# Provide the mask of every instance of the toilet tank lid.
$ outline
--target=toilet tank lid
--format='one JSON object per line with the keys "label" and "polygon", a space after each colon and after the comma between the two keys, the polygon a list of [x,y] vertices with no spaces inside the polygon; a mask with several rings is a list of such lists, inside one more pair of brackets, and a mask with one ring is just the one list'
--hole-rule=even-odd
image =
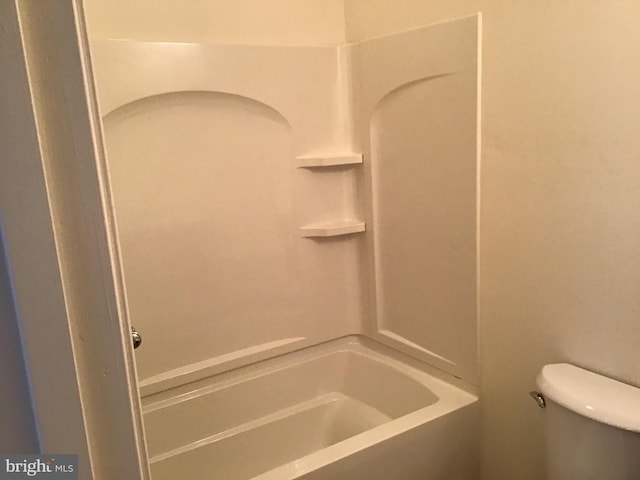
{"label": "toilet tank lid", "polygon": [[640,389],[566,363],[545,365],[537,376],[537,385],[543,395],[558,404],[583,416],[614,427],[636,432],[640,432]]}

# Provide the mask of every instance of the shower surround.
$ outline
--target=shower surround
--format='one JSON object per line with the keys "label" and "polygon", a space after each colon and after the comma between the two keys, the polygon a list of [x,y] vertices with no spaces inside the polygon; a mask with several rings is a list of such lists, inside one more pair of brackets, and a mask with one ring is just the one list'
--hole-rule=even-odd
{"label": "shower surround", "polygon": [[[265,46],[113,40],[95,41],[92,47],[131,316],[146,341],[136,354],[154,479],[170,478],[188,464],[197,469],[181,478],[202,478],[203,471],[224,479],[371,478],[386,465],[396,465],[399,479],[475,479],[477,411],[477,188],[479,148],[479,18],[474,16],[353,44],[334,46]],[[442,462],[427,462],[417,453],[413,463],[400,452],[425,443]],[[250,457],[276,437],[282,439],[268,458]],[[450,433],[435,440],[442,428]]]}

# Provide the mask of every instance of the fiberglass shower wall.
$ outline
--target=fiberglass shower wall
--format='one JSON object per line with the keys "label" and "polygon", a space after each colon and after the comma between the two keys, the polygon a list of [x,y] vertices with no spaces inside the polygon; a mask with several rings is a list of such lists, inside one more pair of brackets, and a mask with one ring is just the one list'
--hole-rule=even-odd
{"label": "fiberglass shower wall", "polygon": [[334,46],[269,46],[111,40],[94,41],[92,45],[132,321],[145,337],[136,355],[143,396],[263,359],[349,334],[364,334],[472,382],[476,382],[476,209],[478,86],[478,18],[472,17],[354,44]]}

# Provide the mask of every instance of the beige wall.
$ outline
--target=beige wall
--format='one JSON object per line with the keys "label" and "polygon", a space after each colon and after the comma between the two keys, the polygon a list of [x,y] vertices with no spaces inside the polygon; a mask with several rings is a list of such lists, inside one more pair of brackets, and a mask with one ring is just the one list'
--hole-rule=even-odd
{"label": "beige wall", "polygon": [[0,64],[8,66],[0,77],[0,160],[0,369],[0,453],[38,453],[39,449],[28,376],[13,295],[13,288],[11,280],[8,249],[5,244],[9,224],[15,222],[23,226],[31,204],[22,202],[20,211],[12,211],[10,200],[16,200],[21,193],[11,174],[19,169],[14,165],[28,163],[28,154],[21,146],[22,142],[29,143],[32,131],[32,113],[25,105],[26,73],[21,55],[22,49],[15,21],[16,9],[14,2],[0,2]]}
{"label": "beige wall", "polygon": [[0,453],[37,453],[39,449],[35,424],[33,414],[26,370],[18,326],[13,305],[10,280],[1,236],[0,237],[0,364],[2,366],[2,375],[0,375],[0,425]]}
{"label": "beige wall", "polygon": [[640,145],[637,132],[640,121],[640,29],[640,7],[635,1],[544,1],[540,2],[484,0],[472,1],[346,0],[347,36],[350,40],[375,36],[477,11],[484,13],[483,146],[481,232],[481,337],[484,401],[484,479],[489,480],[525,480],[543,478],[540,414],[526,394],[533,388],[536,372],[546,362],[569,361],[640,385],[640,180]]}
{"label": "beige wall", "polygon": [[127,38],[141,40],[184,41],[202,41],[228,43],[281,44],[334,44],[344,42],[344,13],[342,0],[221,0],[192,0],[178,2],[174,0],[84,0],[90,37],[99,39],[110,38]]}
{"label": "beige wall", "polygon": [[348,41],[357,41],[415,28],[440,21],[471,14],[478,11],[477,0],[393,0],[344,0],[345,24],[345,35]]}

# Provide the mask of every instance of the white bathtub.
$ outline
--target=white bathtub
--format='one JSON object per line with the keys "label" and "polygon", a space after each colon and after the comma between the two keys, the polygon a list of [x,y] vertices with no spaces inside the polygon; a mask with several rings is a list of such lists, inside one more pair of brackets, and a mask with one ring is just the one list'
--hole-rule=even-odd
{"label": "white bathtub", "polygon": [[230,372],[172,391],[164,392],[144,400],[144,417],[154,480],[276,480],[293,479],[316,480],[472,480],[478,477],[477,446],[478,408],[476,395],[425,372],[420,363],[364,338],[348,337]]}

